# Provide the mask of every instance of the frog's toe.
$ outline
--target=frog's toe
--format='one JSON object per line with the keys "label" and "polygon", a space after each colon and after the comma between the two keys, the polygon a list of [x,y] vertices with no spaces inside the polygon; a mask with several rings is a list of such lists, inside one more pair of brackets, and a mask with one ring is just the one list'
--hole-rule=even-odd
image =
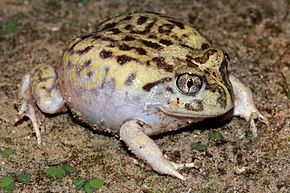
{"label": "frog's toe", "polygon": [[41,137],[38,120],[36,113],[41,114],[41,113],[36,107],[34,103],[31,95],[30,82],[31,77],[30,74],[26,74],[22,80],[22,82],[19,93],[19,96],[21,100],[21,106],[18,112],[17,116],[15,120],[15,123],[19,122],[23,117],[28,117],[31,121],[35,132],[36,134],[38,147],[39,146],[41,145]]}
{"label": "frog's toe", "polygon": [[154,170],[160,173],[165,174],[171,175],[178,178],[182,180],[186,180],[185,179],[181,174],[177,172],[173,165],[166,159],[161,151],[154,141],[149,137],[142,131],[142,127],[138,124],[138,120],[131,120],[126,122],[121,126],[120,133],[121,140],[123,140],[131,151],[138,157],[146,163]]}

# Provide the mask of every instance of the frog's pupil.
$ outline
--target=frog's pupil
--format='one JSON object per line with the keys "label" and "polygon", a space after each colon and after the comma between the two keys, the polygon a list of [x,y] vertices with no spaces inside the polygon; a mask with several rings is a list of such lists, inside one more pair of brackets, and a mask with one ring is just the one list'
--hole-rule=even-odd
{"label": "frog's pupil", "polygon": [[193,80],[191,79],[189,79],[187,83],[187,86],[189,90],[190,90],[190,89],[193,85]]}

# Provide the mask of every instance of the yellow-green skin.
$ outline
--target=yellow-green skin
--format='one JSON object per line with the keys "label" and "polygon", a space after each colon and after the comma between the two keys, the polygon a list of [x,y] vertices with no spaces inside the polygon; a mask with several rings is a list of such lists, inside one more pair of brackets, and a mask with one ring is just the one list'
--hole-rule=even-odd
{"label": "yellow-green skin", "polygon": [[[58,80],[55,86],[61,93],[64,99],[60,104],[66,103],[67,107],[80,119],[93,126],[104,125],[110,131],[117,133],[124,122],[131,120],[138,120],[147,126],[143,130],[148,136],[180,128],[193,122],[199,121],[205,118],[219,116],[229,111],[233,106],[232,86],[228,79],[227,68],[227,57],[221,49],[211,48],[209,42],[195,29],[189,25],[159,14],[144,12],[136,12],[128,15],[123,15],[106,20],[97,27],[96,31],[88,35],[78,37],[71,41],[63,55],[61,63],[57,70]],[[178,76],[186,73],[197,76],[201,81],[201,86],[197,93],[189,95],[182,93],[176,84]],[[42,79],[38,77],[34,79]],[[52,85],[48,83],[41,83]]]}

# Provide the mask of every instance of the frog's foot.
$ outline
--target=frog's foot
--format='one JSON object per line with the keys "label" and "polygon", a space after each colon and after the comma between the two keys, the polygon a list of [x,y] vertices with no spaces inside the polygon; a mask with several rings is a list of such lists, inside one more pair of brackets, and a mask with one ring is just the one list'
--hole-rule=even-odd
{"label": "frog's foot", "polygon": [[22,82],[19,92],[19,96],[21,101],[21,106],[18,112],[17,116],[15,120],[15,123],[17,123],[25,117],[28,117],[31,121],[35,132],[36,134],[38,147],[39,146],[41,145],[41,137],[38,120],[36,115],[36,111],[37,113],[41,113],[37,108],[35,105],[31,92],[30,85],[30,81],[31,77],[30,74],[27,74],[23,77]]}
{"label": "frog's foot", "polygon": [[181,174],[177,172],[173,165],[166,159],[161,151],[154,141],[150,138],[142,131],[142,127],[139,121],[137,120],[131,120],[126,122],[122,125],[122,126],[120,130],[120,136],[121,140],[123,140],[131,151],[138,157],[146,163],[154,170],[160,173],[165,174],[171,175],[178,178],[182,180],[186,180],[185,179]]}
{"label": "frog's foot", "polygon": [[229,76],[229,77],[232,84],[235,98],[235,104],[233,114],[233,116],[239,116],[250,122],[250,127],[254,136],[256,137],[257,135],[257,130],[256,125],[254,120],[257,119],[266,124],[268,124],[268,120],[260,113],[254,104],[251,90],[242,83],[239,79],[232,75]]}
{"label": "frog's foot", "polygon": [[31,121],[33,125],[34,130],[36,134],[38,147],[41,145],[41,136],[39,126],[39,120],[44,118],[44,113],[52,114],[65,110],[64,104],[64,100],[60,93],[57,79],[57,75],[53,67],[49,65],[40,65],[40,66],[32,70],[31,73],[26,74],[22,80],[22,83],[20,88],[19,95],[21,102],[21,106],[18,113],[17,117],[15,121],[16,123],[20,121],[23,117],[28,117]]}

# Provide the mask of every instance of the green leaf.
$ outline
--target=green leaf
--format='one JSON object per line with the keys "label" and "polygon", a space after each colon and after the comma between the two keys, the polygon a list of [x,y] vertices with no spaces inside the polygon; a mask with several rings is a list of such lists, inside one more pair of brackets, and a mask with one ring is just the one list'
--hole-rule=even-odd
{"label": "green leaf", "polygon": [[86,193],[91,193],[95,191],[95,188],[88,182],[86,182],[84,188]]}
{"label": "green leaf", "polygon": [[31,177],[30,174],[29,174],[26,172],[21,172],[17,177],[17,181],[22,183],[25,184],[29,184],[27,185],[31,184],[31,180],[30,182]]}
{"label": "green leaf", "polygon": [[50,177],[58,178],[59,179],[63,179],[65,176],[65,171],[63,167],[61,166],[53,166],[55,167],[51,167],[46,170],[46,175]]}
{"label": "green leaf", "polygon": [[81,1],[85,4],[88,4],[91,0],[83,0]]}
{"label": "green leaf", "polygon": [[16,188],[15,182],[14,182],[10,184],[4,188],[4,192],[7,193],[12,193]]}
{"label": "green leaf", "polygon": [[14,20],[10,19],[8,19],[5,24],[3,28],[0,29],[0,35],[5,35],[11,33],[13,33],[16,29],[16,24]]}
{"label": "green leaf", "polygon": [[76,187],[77,190],[80,190],[85,184],[85,179],[84,178],[80,178],[78,179],[72,179],[73,183]]}
{"label": "green leaf", "polygon": [[11,177],[5,176],[7,177],[0,178],[0,188],[4,188],[8,186],[13,183],[14,183],[14,179]]}
{"label": "green leaf", "polygon": [[206,151],[207,150],[207,146],[203,144],[199,143],[194,143],[192,144],[191,145],[191,149],[193,150]]}
{"label": "green leaf", "polygon": [[3,158],[7,158],[14,153],[14,150],[10,148],[9,148],[5,150],[1,153]]}
{"label": "green leaf", "polygon": [[74,167],[67,164],[64,164],[63,167],[65,171],[69,174],[74,174],[78,172],[78,170]]}
{"label": "green leaf", "polygon": [[90,184],[93,188],[98,189],[102,186],[103,186],[104,182],[103,180],[95,178],[92,179],[87,182],[90,183]]}
{"label": "green leaf", "polygon": [[211,142],[211,140],[216,141],[222,140],[225,138],[223,136],[220,132],[216,131],[210,130],[208,134],[208,137]]}
{"label": "green leaf", "polygon": [[283,83],[285,91],[287,95],[288,99],[290,99],[290,92],[287,80],[283,73],[281,72]]}

